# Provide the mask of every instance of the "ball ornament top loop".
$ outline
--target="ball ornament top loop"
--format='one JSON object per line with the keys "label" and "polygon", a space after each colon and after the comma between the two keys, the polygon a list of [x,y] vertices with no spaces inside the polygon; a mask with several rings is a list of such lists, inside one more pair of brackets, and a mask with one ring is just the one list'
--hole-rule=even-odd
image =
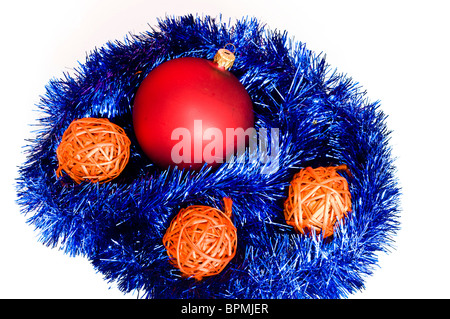
{"label": "ball ornament top loop", "polygon": [[[235,58],[234,51],[235,53],[236,49],[234,45],[230,43],[229,43],[223,48],[218,50],[214,57],[213,62],[217,64],[218,64],[219,67],[223,67],[225,70],[229,70],[233,65]],[[233,52],[225,48],[230,45],[234,48]]]}

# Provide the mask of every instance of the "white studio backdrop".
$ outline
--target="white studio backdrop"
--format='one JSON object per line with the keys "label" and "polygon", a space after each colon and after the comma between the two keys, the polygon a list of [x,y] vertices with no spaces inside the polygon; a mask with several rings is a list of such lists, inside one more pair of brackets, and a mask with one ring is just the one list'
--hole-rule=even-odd
{"label": "white studio backdrop", "polygon": [[244,17],[255,17],[272,29],[285,30],[296,40],[306,43],[308,49],[326,54],[328,63],[342,73],[346,73],[362,85],[371,101],[381,100],[381,109],[388,115],[387,126],[393,131],[391,141],[403,194],[402,198],[401,229],[395,239],[395,247],[390,254],[380,254],[379,268],[366,281],[366,289],[349,298],[449,298],[450,276],[448,270],[450,260],[447,227],[450,222],[450,208],[446,201],[450,193],[450,173],[445,166],[449,155],[448,95],[450,83],[450,46],[448,40],[449,23],[446,1],[238,1],[230,0],[226,2],[169,0],[156,2],[134,0],[122,1],[101,0],[93,1],[30,1],[9,1],[0,11],[0,64],[0,96],[3,113],[0,138],[3,152],[1,158],[0,262],[0,298],[136,298],[137,294],[124,295],[102,278],[84,258],[66,256],[60,250],[48,248],[39,243],[32,226],[27,225],[16,203],[15,182],[18,167],[25,159],[22,148],[26,143],[25,139],[33,137],[32,126],[40,116],[35,106],[45,91],[45,86],[51,78],[58,78],[85,60],[87,53],[111,40],[122,40],[127,33],[139,33],[156,24],[157,18],[172,15],[198,14],[234,20]]}

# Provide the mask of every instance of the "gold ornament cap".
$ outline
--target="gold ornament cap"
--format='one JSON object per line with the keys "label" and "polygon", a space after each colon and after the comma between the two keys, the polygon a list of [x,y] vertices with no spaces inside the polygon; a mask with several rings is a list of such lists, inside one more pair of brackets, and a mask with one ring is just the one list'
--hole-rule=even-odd
{"label": "gold ornament cap", "polygon": [[[235,46],[233,44],[229,43],[223,48],[218,50],[214,57],[214,58],[213,62],[218,64],[219,67],[223,67],[226,71],[232,67],[235,60],[235,56],[234,54],[235,50]],[[233,52],[230,52],[232,51],[226,49],[227,46],[232,46],[233,48]]]}

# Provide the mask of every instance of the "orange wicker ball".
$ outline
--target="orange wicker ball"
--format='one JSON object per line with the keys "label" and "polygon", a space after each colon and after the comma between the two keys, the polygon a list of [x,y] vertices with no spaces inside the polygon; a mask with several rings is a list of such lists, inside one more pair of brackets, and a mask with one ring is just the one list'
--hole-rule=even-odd
{"label": "orange wicker ball", "polygon": [[56,151],[59,164],[56,174],[60,178],[63,170],[77,183],[87,180],[93,182],[107,182],[117,177],[123,170],[127,164],[130,156],[130,147],[131,143],[129,139],[122,128],[104,118],[82,118],[72,122],[64,133],[61,142]]}
{"label": "orange wicker ball", "polygon": [[338,219],[343,219],[351,209],[351,195],[349,191],[347,180],[336,172],[340,170],[347,170],[347,165],[343,165],[335,167],[321,167],[314,169],[310,167],[303,169],[295,175],[290,184],[288,197],[284,204],[284,214],[287,224],[291,225],[298,231],[304,234],[310,233],[314,229],[316,234],[322,233],[324,239],[325,238],[332,235],[334,226]]}
{"label": "orange wicker ball", "polygon": [[180,210],[176,217],[172,221],[163,238],[163,243],[166,248],[172,264],[179,269],[184,277],[192,277],[200,281],[203,277],[216,275],[221,272],[235,255],[237,247],[237,231],[231,220],[231,212],[232,200],[228,198],[224,198],[224,204],[225,208],[224,212],[208,206],[194,205]]}

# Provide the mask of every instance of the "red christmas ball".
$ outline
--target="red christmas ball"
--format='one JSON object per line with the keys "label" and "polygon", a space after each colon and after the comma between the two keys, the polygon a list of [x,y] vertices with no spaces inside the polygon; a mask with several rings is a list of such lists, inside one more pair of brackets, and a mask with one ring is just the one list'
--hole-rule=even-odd
{"label": "red christmas ball", "polygon": [[239,138],[237,134],[231,134],[253,127],[254,121],[252,102],[246,90],[236,77],[218,63],[204,59],[191,57],[184,57],[171,60],[161,64],[149,73],[140,86],[136,94],[133,109],[133,125],[138,142],[145,154],[155,163],[164,168],[170,165],[176,165],[181,168],[199,169],[205,163],[212,165],[223,163],[232,154],[245,143],[245,139]]}

